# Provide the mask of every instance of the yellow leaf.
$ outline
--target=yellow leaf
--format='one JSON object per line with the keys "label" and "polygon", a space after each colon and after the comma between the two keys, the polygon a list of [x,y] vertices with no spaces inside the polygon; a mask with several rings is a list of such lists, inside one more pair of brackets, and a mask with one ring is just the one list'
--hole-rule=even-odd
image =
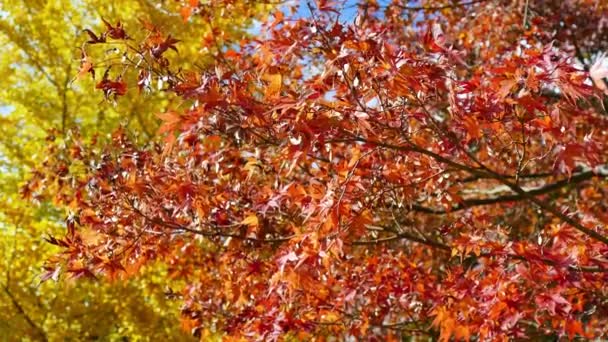
{"label": "yellow leaf", "polygon": [[241,222],[241,224],[246,225],[253,226],[257,226],[259,223],[257,216],[254,214],[252,214],[248,216]]}
{"label": "yellow leaf", "polygon": [[[218,44],[242,39],[243,28],[270,11],[271,6],[243,0],[230,1],[231,11],[227,12],[225,6],[205,6],[205,20],[190,20],[186,25],[179,11],[182,5],[189,8],[181,14],[193,15],[201,0],[161,1],[158,8],[140,0],[109,1],[93,0],[80,1],[62,0],[45,1],[11,0],[2,2],[2,17],[8,20],[0,20],[0,40],[4,46],[0,54],[0,104],[0,163],[3,167],[0,176],[0,270],[11,273],[10,291],[38,328],[33,329],[14,305],[3,300],[0,318],[19,340],[81,340],[85,333],[103,340],[140,339],[180,341],[194,340],[188,333],[200,324],[195,321],[183,332],[178,324],[164,324],[178,321],[180,301],[171,299],[161,289],[169,285],[167,265],[153,262],[143,255],[123,264],[132,279],[122,282],[78,282],[78,286],[58,286],[49,282],[38,284],[42,270],[30,265],[42,265],[44,261],[60,252],[58,248],[40,241],[43,234],[64,235],[66,225],[56,218],[67,210],[77,211],[79,193],[66,190],[89,177],[88,157],[71,158],[67,166],[71,180],[62,187],[56,181],[44,186],[33,182],[30,192],[54,198],[54,202],[38,206],[23,198],[18,191],[29,178],[31,169],[41,169],[43,160],[53,161],[57,155],[46,153],[51,140],[46,140],[52,126],[66,131],[56,136],[58,140],[66,139],[68,129],[77,126],[86,146],[95,134],[101,146],[111,143],[111,134],[126,121],[129,134],[152,139],[160,124],[168,135],[166,147],[175,144],[177,135],[173,131],[180,128],[182,109],[155,117],[154,113],[176,107],[164,91],[157,91],[156,83],[145,96],[134,93],[113,104],[102,102],[103,92],[94,90],[96,82],[91,78],[93,71],[102,76],[108,62],[130,53],[125,45],[117,41],[107,44],[85,44],[92,37],[80,29],[89,29],[98,36],[108,29],[100,18],[107,18],[114,27],[119,20],[133,40],[128,44],[143,40],[154,27],[146,21],[161,23],[162,39],[170,33],[180,37],[179,52],[167,52],[164,56],[174,65],[190,60],[206,70],[216,63],[213,54],[200,54],[201,37],[210,32],[219,36]],[[77,238],[88,246],[104,245],[107,239],[94,228],[102,219],[92,210],[82,210]],[[214,153],[224,145],[220,136],[202,136],[205,153]],[[117,265],[135,251],[136,245],[126,244],[113,250]],[[134,192],[144,189],[147,184],[130,172],[126,183]],[[220,88],[215,87],[201,95],[200,103],[217,101],[221,96]],[[195,208],[203,218],[209,215],[210,200],[201,195]],[[206,330],[201,333],[201,340],[220,341],[220,334]],[[102,179],[98,184],[100,191],[111,191],[112,185]],[[108,276],[116,276],[117,266],[106,264]],[[124,70],[126,80],[136,76],[136,70]],[[60,276],[52,268],[45,271],[52,280]],[[110,79],[115,80],[122,70],[112,68]],[[135,168],[135,159],[121,166]],[[0,336],[6,336],[7,330],[1,325]],[[114,233],[120,235],[123,228],[121,224]],[[66,80],[70,82],[78,80],[77,85],[65,84]],[[159,87],[167,87],[161,77]],[[47,314],[52,314],[52,320],[44,320]],[[75,262],[74,268],[85,267]],[[119,312],[116,317],[106,312]],[[62,329],[68,325],[76,329]]]}
{"label": "yellow leaf", "polygon": [[278,73],[274,74],[266,74],[261,78],[265,81],[268,82],[268,86],[266,90],[266,95],[269,97],[277,97],[280,93],[282,86],[282,75]]}

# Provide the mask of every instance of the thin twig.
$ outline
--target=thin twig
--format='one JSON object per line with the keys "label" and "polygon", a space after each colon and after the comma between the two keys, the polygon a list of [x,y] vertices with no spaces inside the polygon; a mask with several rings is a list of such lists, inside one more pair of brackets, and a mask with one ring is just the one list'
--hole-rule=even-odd
{"label": "thin twig", "polygon": [[529,0],[526,0],[524,10],[524,14],[523,21],[522,25],[524,30],[526,29],[527,24],[528,10],[529,4]]}
{"label": "thin twig", "polygon": [[470,1],[464,2],[448,5],[436,6],[414,6],[398,5],[394,5],[397,7],[403,10],[418,11],[427,11],[440,10],[466,6],[471,5],[478,3],[482,3],[488,1],[486,0],[474,0]]}

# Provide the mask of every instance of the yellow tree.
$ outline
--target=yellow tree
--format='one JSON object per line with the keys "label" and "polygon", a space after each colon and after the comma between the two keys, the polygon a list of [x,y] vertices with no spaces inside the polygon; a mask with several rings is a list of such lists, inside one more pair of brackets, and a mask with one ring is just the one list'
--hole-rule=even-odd
{"label": "yellow tree", "polygon": [[[238,39],[252,22],[270,8],[253,1],[228,1],[222,6],[213,6],[211,2],[133,0],[114,2],[97,0],[75,1],[16,0],[3,3],[0,8],[0,42],[3,47],[0,57],[0,191],[0,310],[0,336],[9,340],[75,340],[101,338],[116,339],[124,337],[187,339],[186,335],[174,324],[175,305],[163,295],[167,291],[163,268],[155,266],[148,267],[142,276],[135,279],[107,284],[92,282],[76,282],[68,285],[51,282],[40,284],[41,262],[54,252],[43,239],[46,234],[56,232],[61,228],[69,208],[43,202],[35,207],[20,198],[18,189],[34,165],[44,159],[42,153],[48,131],[54,130],[60,142],[71,127],[78,126],[86,137],[96,135],[99,140],[120,125],[144,141],[152,139],[158,127],[154,113],[162,112],[173,100],[169,94],[157,91],[116,103],[104,100],[102,95],[94,96],[92,90],[104,76],[97,74],[97,82],[81,76],[88,71],[88,56],[83,56],[81,46],[84,38],[114,27],[136,27],[156,25],[184,42],[182,49],[164,54],[173,61],[203,69],[222,47]],[[165,87],[161,78],[152,84],[143,80],[126,79],[126,90],[133,91]],[[115,66],[123,57],[104,44],[103,50],[95,51],[97,60],[102,59]],[[121,77],[119,67],[107,71],[111,77]],[[102,18],[112,18],[112,22],[105,22]],[[150,34],[142,31],[136,34]]]}

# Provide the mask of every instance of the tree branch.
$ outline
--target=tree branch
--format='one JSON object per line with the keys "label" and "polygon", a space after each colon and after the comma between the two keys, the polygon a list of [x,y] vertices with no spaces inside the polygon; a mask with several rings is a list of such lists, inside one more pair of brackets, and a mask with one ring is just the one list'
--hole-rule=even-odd
{"label": "tree branch", "polygon": [[523,197],[535,204],[542,209],[552,214],[560,219],[564,222],[567,223],[584,234],[596,240],[608,245],[608,237],[602,235],[595,231],[584,226],[579,222],[571,218],[563,213],[553,206],[545,202],[541,201],[535,197],[531,194],[525,191],[519,186],[508,181],[504,179],[500,179],[501,182]]}
{"label": "tree branch", "polygon": [[[151,218],[142,212],[131,203],[130,203],[133,211],[150,223],[167,228],[172,230],[183,231],[207,237],[218,237],[233,238],[246,241],[265,243],[271,243],[284,242],[290,240],[295,237],[295,235],[273,238],[259,238],[249,237],[241,235],[229,233],[222,233],[218,231],[207,231],[195,229],[185,226],[169,222],[167,222],[157,218]],[[214,229],[218,229],[220,227],[215,226]]]}
{"label": "tree branch", "polygon": [[[360,137],[355,137],[356,140],[395,150],[407,152],[417,152],[428,156],[438,161],[460,170],[466,171],[475,176],[495,179],[507,186],[523,198],[527,199],[541,208],[557,217],[564,222],[569,224],[582,233],[596,240],[608,245],[608,238],[591,229],[585,227],[580,223],[564,214],[556,208],[549,204],[539,200],[532,194],[528,193],[519,186],[511,182],[502,175],[491,170],[484,165],[473,159],[479,164],[480,168],[477,168],[458,163],[450,159],[433,152],[412,144],[408,146],[393,145],[393,144],[370,140]],[[598,173],[603,176],[606,173]]]}
{"label": "tree branch", "polygon": [[[402,239],[418,243],[447,252],[451,252],[455,247],[430,239],[424,239],[407,232],[400,232],[388,237],[371,240],[361,240],[355,241],[349,244],[356,246],[359,245],[374,245]],[[573,264],[567,266],[568,270],[577,272],[594,273],[603,273],[608,272],[608,270],[600,266],[582,266]],[[509,253],[503,255],[506,257],[512,259],[528,262],[530,262],[530,260],[523,256],[515,254]],[[538,261],[550,266],[557,267],[558,265],[552,260],[546,258],[542,258]],[[478,257],[492,257],[497,255],[489,253],[481,253]],[[391,232],[394,230],[383,227],[386,230]]]}
{"label": "tree branch", "polygon": [[445,214],[466,209],[475,206],[495,204],[505,202],[511,202],[529,199],[527,196],[537,196],[553,192],[570,185],[574,185],[593,178],[594,177],[607,177],[601,174],[597,174],[592,171],[587,171],[575,175],[569,178],[538,188],[525,191],[529,195],[513,194],[495,197],[485,198],[477,198],[467,199],[453,206],[448,210],[435,208],[431,208],[414,204],[409,207],[414,211],[432,214]]}
{"label": "tree branch", "polygon": [[413,6],[401,5],[397,4],[393,5],[403,10],[416,11],[427,11],[440,10],[452,8],[462,7],[478,3],[482,3],[488,0],[473,0],[471,1],[467,1],[448,5],[434,6]]}
{"label": "tree branch", "polygon": [[46,335],[45,331],[36,324],[30,316],[26,313],[24,308],[18,301],[17,299],[10,290],[7,283],[6,285],[3,284],[4,291],[10,299],[12,304],[23,317],[31,328],[32,328],[41,339],[43,341],[48,341],[48,337]]}
{"label": "tree branch", "polygon": [[401,232],[396,234],[389,237],[371,240],[360,240],[352,242],[351,245],[373,245],[387,242],[401,239],[405,239],[411,241],[423,244],[431,247],[440,249],[446,251],[450,251],[453,249],[447,245],[440,242],[428,239],[424,239],[407,232]]}

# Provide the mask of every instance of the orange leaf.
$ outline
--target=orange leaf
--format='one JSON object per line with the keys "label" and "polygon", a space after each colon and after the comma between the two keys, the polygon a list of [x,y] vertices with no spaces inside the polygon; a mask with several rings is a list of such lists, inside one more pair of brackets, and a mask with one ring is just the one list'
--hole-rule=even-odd
{"label": "orange leaf", "polygon": [[585,336],[585,334],[581,322],[577,320],[567,320],[565,326],[565,330],[567,334],[569,339],[572,340],[576,334],[580,335],[581,336]]}
{"label": "orange leaf", "polygon": [[446,318],[441,324],[440,335],[439,340],[442,341],[449,341],[455,329],[455,323],[454,319],[450,318]]}
{"label": "orange leaf", "polygon": [[163,121],[163,122],[158,131],[159,134],[171,131],[175,129],[178,123],[182,120],[180,114],[174,111],[168,111],[168,112],[156,114],[157,117]]}
{"label": "orange leaf", "polygon": [[469,341],[470,339],[470,331],[468,326],[460,325],[458,325],[455,329],[454,336],[456,341],[457,340],[464,340]]}
{"label": "orange leaf", "polygon": [[82,61],[81,64],[80,69],[78,73],[78,78],[81,79],[85,77],[87,73],[91,72],[94,77],[93,64],[88,57]]}
{"label": "orange leaf", "polygon": [[185,6],[180,9],[180,13],[184,22],[187,22],[189,19],[192,13],[193,8],[190,6]]}

